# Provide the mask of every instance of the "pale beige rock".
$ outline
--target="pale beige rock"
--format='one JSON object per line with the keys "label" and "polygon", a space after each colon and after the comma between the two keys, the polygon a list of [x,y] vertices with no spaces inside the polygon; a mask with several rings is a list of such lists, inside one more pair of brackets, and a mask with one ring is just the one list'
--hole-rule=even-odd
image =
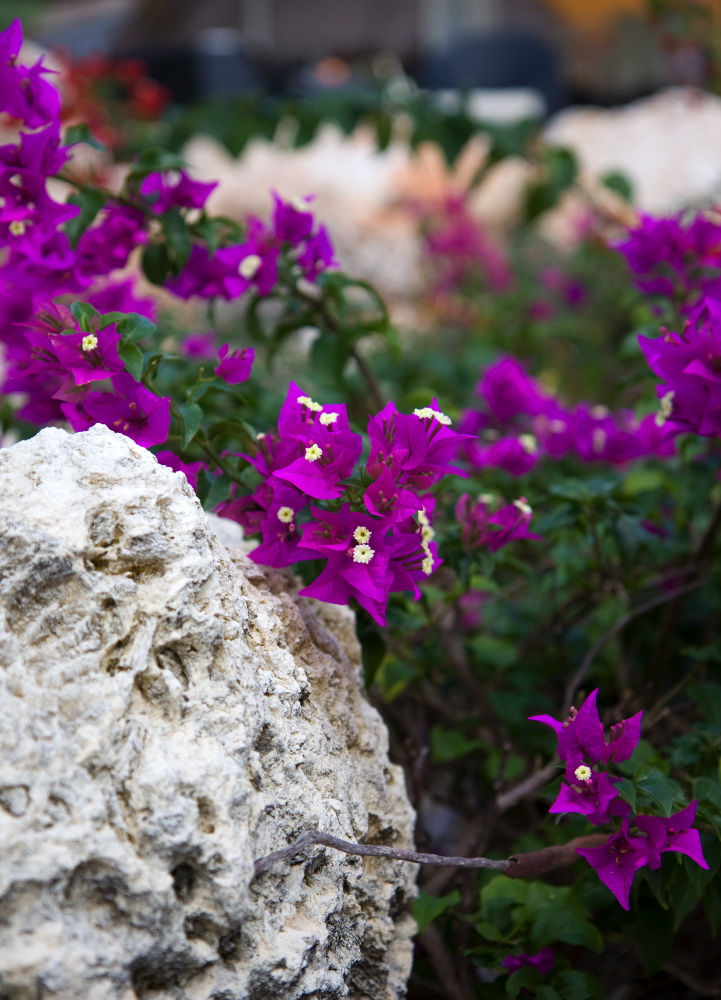
{"label": "pale beige rock", "polygon": [[721,198],[721,98],[692,88],[676,86],[618,108],[572,108],[562,111],[550,121],[543,135],[548,143],[572,148],[579,158],[583,180],[592,185],[604,174],[614,171],[624,172],[634,186],[634,203],[643,210],[655,214],[667,214],[695,205],[709,205]]}
{"label": "pale beige rock", "polygon": [[413,818],[400,770],[388,762],[385,726],[363,696],[352,612],[292,596],[288,575],[260,570],[239,551],[231,558],[212,532],[183,474],[172,472],[126,438],[98,426],[77,436],[52,427],[0,454],[0,995],[19,1000],[51,995],[59,1000],[161,1000],[271,1000],[306,997],[384,1000],[403,996],[411,958],[413,866],[346,856],[317,847],[252,881],[252,862],[314,826],[346,838],[410,847]]}

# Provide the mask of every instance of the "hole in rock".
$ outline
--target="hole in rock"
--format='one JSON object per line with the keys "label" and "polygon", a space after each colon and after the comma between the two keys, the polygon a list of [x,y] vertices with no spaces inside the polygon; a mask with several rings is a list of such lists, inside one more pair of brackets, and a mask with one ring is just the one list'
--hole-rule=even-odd
{"label": "hole in rock", "polygon": [[173,886],[175,894],[179,901],[184,903],[188,901],[192,894],[196,879],[196,873],[194,868],[189,862],[181,862],[170,873],[173,880]]}

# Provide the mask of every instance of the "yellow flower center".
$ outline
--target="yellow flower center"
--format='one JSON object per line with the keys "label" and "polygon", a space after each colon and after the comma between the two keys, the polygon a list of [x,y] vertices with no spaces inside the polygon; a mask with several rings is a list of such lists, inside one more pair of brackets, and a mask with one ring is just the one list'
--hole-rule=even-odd
{"label": "yellow flower center", "polygon": [[323,451],[315,442],[305,449],[305,459],[310,462],[314,462],[322,456]]}
{"label": "yellow flower center", "polygon": [[366,544],[358,544],[353,549],[353,561],[357,563],[368,564],[373,558],[376,552]]}
{"label": "yellow flower center", "polygon": [[292,522],[294,518],[294,513],[293,509],[287,506],[281,506],[277,512],[277,518],[283,523],[287,524]]}
{"label": "yellow flower center", "polygon": [[592,773],[590,768],[586,765],[581,765],[577,767],[574,773],[576,778],[581,781],[588,781],[591,777]]}
{"label": "yellow flower center", "polygon": [[368,543],[371,536],[371,532],[366,526],[358,526],[353,533],[354,540],[359,543]]}
{"label": "yellow flower center", "polygon": [[21,220],[12,220],[9,225],[9,230],[12,235],[17,236],[21,236],[25,234],[26,228],[25,223]]}

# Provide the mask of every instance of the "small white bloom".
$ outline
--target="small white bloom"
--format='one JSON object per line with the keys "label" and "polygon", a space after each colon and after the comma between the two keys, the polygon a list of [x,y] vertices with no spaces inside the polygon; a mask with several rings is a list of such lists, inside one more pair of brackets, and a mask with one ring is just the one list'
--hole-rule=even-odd
{"label": "small white bloom", "polygon": [[82,350],[85,352],[89,352],[93,350],[97,347],[98,343],[98,338],[93,334],[88,334],[82,338],[81,343]]}
{"label": "small white bloom", "polygon": [[592,443],[593,451],[597,454],[601,453],[605,447],[608,435],[606,431],[602,428],[597,428],[593,430],[592,439]]}
{"label": "small white bloom", "polygon": [[423,542],[427,543],[433,540],[435,536],[435,530],[429,525],[427,524],[422,527],[421,531],[421,535]]}
{"label": "small white bloom", "polygon": [[425,575],[430,575],[433,571],[433,559],[432,555],[428,555],[423,559],[422,566],[422,570]]}
{"label": "small white bloom", "polygon": [[257,432],[256,436],[256,440],[260,441],[264,440],[267,435],[263,432]]}
{"label": "small white bloom", "polygon": [[297,402],[313,412],[317,412],[322,411],[323,408],[322,405],[314,401],[308,396],[297,396]]}
{"label": "small white bloom", "polygon": [[590,779],[592,774],[591,769],[586,765],[581,765],[577,767],[574,773],[576,778],[581,781],[586,781]]}
{"label": "small white bloom", "polygon": [[660,400],[660,408],[654,419],[656,426],[661,427],[663,426],[671,415],[673,408],[673,400],[675,396],[675,391],[670,389]]}
{"label": "small white bloom", "polygon": [[495,500],[495,495],[489,492],[479,494],[478,501],[486,505],[492,504]]}
{"label": "small white bloom", "polygon": [[438,422],[443,425],[448,426],[452,424],[452,419],[444,413],[440,411],[432,410],[432,414]]}
{"label": "small white bloom", "polygon": [[353,561],[357,563],[368,564],[373,558],[376,552],[366,544],[358,544],[353,549]]}
{"label": "small white bloom", "polygon": [[12,235],[17,236],[21,236],[25,234],[26,228],[25,222],[21,220],[12,220],[9,225],[9,230]]}
{"label": "small white bloom", "polygon": [[305,449],[305,459],[311,462],[315,461],[321,457],[323,453],[323,451],[315,442]]}
{"label": "small white bloom", "polygon": [[277,512],[277,518],[283,523],[287,524],[292,522],[294,518],[294,513],[293,509],[287,506],[281,506]]}
{"label": "small white bloom", "polygon": [[311,210],[309,203],[303,198],[296,196],[289,199],[289,203],[295,211],[303,213],[309,213]]}
{"label": "small white bloom", "polygon": [[413,414],[422,419],[430,419],[433,415],[433,410],[429,407],[425,407],[423,408],[418,408],[414,409]]}
{"label": "small white bloom", "polygon": [[524,451],[530,454],[535,454],[538,450],[536,438],[531,434],[526,433],[519,436],[519,442]]}
{"label": "small white bloom", "polygon": [[333,424],[337,421],[339,414],[336,412],[329,412],[327,413],[322,413],[319,419],[321,424],[328,426]]}
{"label": "small white bloom", "polygon": [[359,543],[368,543],[372,533],[366,526],[358,526],[353,533],[354,540]]}
{"label": "small white bloom", "polygon": [[241,261],[238,268],[239,274],[246,280],[253,280],[257,274],[262,264],[262,258],[256,254],[250,254]]}
{"label": "small white bloom", "polygon": [[513,501],[513,505],[523,514],[530,517],[532,514],[532,508],[526,501],[523,497]]}

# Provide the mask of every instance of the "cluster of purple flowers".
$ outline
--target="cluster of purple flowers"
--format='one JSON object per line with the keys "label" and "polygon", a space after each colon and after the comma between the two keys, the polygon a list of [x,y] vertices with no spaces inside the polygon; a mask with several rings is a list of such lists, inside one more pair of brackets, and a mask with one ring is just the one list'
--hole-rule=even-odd
{"label": "cluster of purple flowers", "polygon": [[[410,590],[416,599],[420,596],[419,583],[440,565],[432,522],[436,499],[426,491],[447,473],[466,474],[451,464],[463,436],[451,429],[451,419],[439,410],[437,401],[408,415],[401,413],[389,402],[378,415],[369,419],[370,452],[362,486],[343,483],[354,472],[362,451],[362,437],[350,429],[345,404],[319,404],[292,382],[279,416],[277,433],[259,434],[257,454],[244,455],[262,477],[262,483],[252,495],[235,498],[220,506],[219,513],[240,523],[247,531],[261,533],[261,543],[250,555],[256,562],[281,568],[300,561],[325,558],[328,563],[316,580],[300,594],[343,605],[353,598],[383,625],[390,593]],[[326,501],[325,508],[312,501]]]}
{"label": "cluster of purple flowers", "polygon": [[573,453],[585,461],[604,461],[619,465],[648,455],[668,456],[673,453],[674,426],[667,423],[665,411],[637,420],[632,411],[610,412],[605,406],[580,404],[573,408],[564,407],[558,400],[543,391],[538,382],[526,373],[517,359],[506,358],[489,367],[475,390],[483,402],[483,408],[464,411],[460,430],[472,436],[472,442],[464,447],[464,456],[476,468],[499,467],[516,476],[529,472],[543,455],[557,460]]}
{"label": "cluster of purple flowers", "polygon": [[[622,779],[598,768],[629,760],[640,740],[642,711],[612,727],[607,741],[596,705],[597,689],[588,696],[579,711],[572,708],[567,719],[561,722],[546,714],[531,718],[552,727],[558,740],[557,754],[566,764],[561,791],[548,812],[555,813],[579,812],[595,825],[605,824],[615,817],[622,819],[621,829],[598,847],[576,849],[596,871],[600,879],[614,894],[623,908],[629,909],[629,895],[636,871],[647,864],[652,870],[660,867],[663,853],[673,851],[687,855],[702,867],[708,869],[702,850],[698,830],[691,828],[695,818],[697,801],[668,818],[632,814],[630,805],[619,797],[616,785]],[[637,830],[637,835],[630,832],[632,822]]]}
{"label": "cluster of purple flowers", "polygon": [[634,275],[637,286],[646,294],[670,299],[679,305],[695,301],[700,293],[721,297],[721,227],[715,219],[705,215],[697,215],[686,224],[681,217],[657,218],[642,214],[639,225],[628,233],[626,239],[615,244],[615,248],[625,256]]}
{"label": "cluster of purple flowers", "polygon": [[704,436],[718,436],[721,432],[721,227],[718,220],[704,215],[697,215],[687,224],[677,217],[657,219],[643,215],[640,225],[630,232],[628,239],[615,247],[626,256],[639,288],[649,295],[669,299],[681,315],[682,329],[679,333],[662,328],[657,339],[639,336],[639,343],[653,372],[664,381],[656,389],[662,405],[657,420],[673,433],[691,432]]}
{"label": "cluster of purple flowers", "polygon": [[221,297],[227,300],[237,298],[249,289],[254,289],[261,295],[268,295],[278,282],[280,255],[285,254],[291,262],[293,278],[314,281],[323,270],[336,265],[332,243],[324,225],[316,228],[309,198],[298,198],[285,201],[273,192],[275,205],[271,226],[266,226],[260,219],[249,217],[245,243],[218,249],[213,255],[206,247],[195,244],[183,272],[166,285],[177,295],[186,299],[192,296],[207,298]]}

